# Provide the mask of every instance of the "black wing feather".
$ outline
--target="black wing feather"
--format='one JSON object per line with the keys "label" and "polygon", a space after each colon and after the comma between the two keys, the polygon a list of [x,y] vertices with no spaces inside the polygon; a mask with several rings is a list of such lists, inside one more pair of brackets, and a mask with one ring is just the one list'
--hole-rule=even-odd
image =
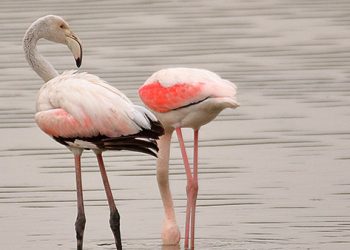
{"label": "black wing feather", "polygon": [[148,119],[151,125],[151,129],[143,129],[139,132],[135,134],[128,135],[117,137],[109,137],[104,135],[100,135],[92,137],[73,137],[69,138],[63,137],[53,137],[56,141],[64,145],[69,146],[68,142],[73,142],[78,139],[79,140],[86,141],[95,144],[99,149],[104,150],[124,150],[135,151],[151,155],[157,157],[157,153],[159,149],[157,143],[157,139],[164,134],[164,129],[159,121],[154,121],[149,118]]}

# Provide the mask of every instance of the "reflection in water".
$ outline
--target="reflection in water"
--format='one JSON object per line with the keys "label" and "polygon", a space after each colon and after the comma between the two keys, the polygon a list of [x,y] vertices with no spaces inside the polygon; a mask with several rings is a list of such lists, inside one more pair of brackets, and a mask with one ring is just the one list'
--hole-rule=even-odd
{"label": "reflection in water", "polygon": [[[349,116],[350,94],[349,75],[349,17],[350,2],[341,0],[329,1],[238,1],[114,1],[110,0],[77,2],[65,0],[59,3],[39,0],[22,2],[20,10],[14,1],[2,0],[0,6],[0,23],[3,27],[0,50],[3,55],[0,60],[0,134],[2,141],[0,145],[0,241],[3,249],[75,249],[74,222],[75,211],[74,170],[70,154],[62,147],[49,140],[34,124],[35,98],[42,83],[28,67],[23,54],[21,40],[28,25],[40,16],[50,13],[64,16],[82,40],[85,48],[82,69],[100,76],[125,93],[136,103],[140,103],[136,90],[152,72],[170,66],[202,67],[214,71],[236,83],[239,91],[238,96],[241,107],[234,112],[225,112],[212,123],[204,126],[200,146],[199,185],[197,231],[197,249],[350,249],[350,214],[349,147],[350,143]],[[120,209],[125,249],[162,249],[160,234],[162,207],[155,178],[155,161],[150,157],[128,152],[106,153],[106,165],[117,204]],[[107,225],[108,209],[96,161],[90,151],[84,154],[83,182],[88,223],[85,232],[85,249],[93,249],[99,244],[110,243],[111,233]],[[183,235],[184,209],[186,205],[185,180],[180,151],[174,138],[170,174],[178,220]],[[40,48],[60,72],[75,66],[66,48],[43,43]],[[186,140],[191,138],[192,131],[185,131]],[[113,245],[104,245],[100,249],[113,249]]]}
{"label": "reflection in water", "polygon": [[162,245],[162,248],[160,249],[165,250],[179,250],[180,248],[180,246],[178,245]]}

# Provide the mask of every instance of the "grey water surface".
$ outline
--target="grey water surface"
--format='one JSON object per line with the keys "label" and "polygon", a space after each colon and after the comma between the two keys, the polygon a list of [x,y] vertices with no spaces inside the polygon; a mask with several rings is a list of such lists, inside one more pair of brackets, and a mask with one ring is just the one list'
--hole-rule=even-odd
{"label": "grey water surface", "polygon": [[[22,51],[22,37],[28,26],[38,17],[48,14],[62,15],[83,42],[84,57],[81,69],[100,76],[122,91],[136,103],[141,104],[136,90],[154,71],[167,67],[179,66],[207,68],[236,83],[239,89],[238,98],[242,106],[235,110],[226,110],[215,120],[200,130],[200,159],[196,249],[350,249],[350,2],[346,0],[269,0],[265,1],[253,0],[178,1],[174,0],[83,1],[1,0],[0,5],[0,226],[0,250],[75,249],[74,223],[76,215],[75,179],[72,156],[63,146],[56,143],[37,128],[34,119],[36,94],[43,82],[28,66]],[[183,242],[176,248],[162,247],[160,236],[163,213],[155,176],[155,158],[141,154],[126,152],[107,152],[105,158],[111,184],[122,219],[122,236],[125,249],[183,249]],[[83,181],[87,221],[84,244],[86,249],[115,249],[108,223],[109,212],[96,161],[92,152],[85,152],[83,162]],[[175,137],[173,138],[170,177],[178,221],[183,235],[186,200],[185,189],[186,181],[179,148]],[[38,48],[60,72],[75,68],[74,60],[66,46],[41,41]],[[185,130],[187,146],[192,147],[192,131]]]}

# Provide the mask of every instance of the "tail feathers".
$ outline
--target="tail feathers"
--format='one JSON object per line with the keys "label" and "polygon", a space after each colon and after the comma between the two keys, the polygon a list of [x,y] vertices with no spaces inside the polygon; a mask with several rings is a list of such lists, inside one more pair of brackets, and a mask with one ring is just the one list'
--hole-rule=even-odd
{"label": "tail feathers", "polygon": [[159,121],[155,121],[149,120],[151,124],[151,128],[149,129],[144,129],[140,131],[140,132],[136,134],[138,136],[136,137],[147,138],[157,139],[164,134],[164,129],[162,125]]}
{"label": "tail feathers", "polygon": [[140,141],[135,142],[137,143],[129,144],[125,144],[115,143],[111,142],[104,145],[104,148],[108,150],[126,150],[139,152],[151,155],[157,157],[158,147],[155,141],[154,142],[154,143],[149,142],[149,144],[148,146],[142,145],[139,144]]}
{"label": "tail feathers", "polygon": [[121,147],[126,146],[126,147],[135,145],[135,146],[153,149],[153,150],[158,151],[158,147],[156,141],[154,140],[147,140],[135,138],[130,138],[126,140],[124,139],[126,138],[119,139],[121,138],[109,138],[102,141],[104,148],[108,149],[112,149],[114,147]]}
{"label": "tail feathers", "polygon": [[151,120],[147,115],[147,117],[150,123],[151,127],[150,129],[143,129],[139,132],[135,134],[127,135],[113,138],[107,137],[100,141],[98,147],[108,150],[127,150],[140,152],[148,154],[157,157],[157,153],[159,149],[156,141],[160,136],[164,134],[164,129],[160,122],[156,120],[156,121]]}
{"label": "tail feathers", "polygon": [[132,120],[137,124],[139,128],[144,129],[151,129],[152,122],[156,122],[157,120],[153,113],[152,113],[144,107],[143,106],[133,105],[134,108]]}

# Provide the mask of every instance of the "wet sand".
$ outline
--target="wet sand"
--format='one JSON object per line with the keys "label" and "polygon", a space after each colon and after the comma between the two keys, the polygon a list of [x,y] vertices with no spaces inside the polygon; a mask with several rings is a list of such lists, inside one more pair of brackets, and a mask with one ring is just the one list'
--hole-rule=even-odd
{"label": "wet sand", "polygon": [[[121,90],[136,103],[140,103],[136,90],[152,72],[168,66],[181,66],[207,68],[236,83],[239,89],[240,109],[227,110],[200,131],[200,156],[197,231],[197,249],[350,249],[350,131],[349,127],[350,84],[350,2],[344,0],[328,1],[224,1],[111,1],[45,1],[41,0],[15,1],[2,0],[0,4],[0,73],[0,166],[0,249],[75,249],[74,223],[76,214],[74,171],[71,154],[36,128],[34,120],[36,94],[43,82],[29,68],[24,58],[21,42],[25,31],[32,21],[45,14],[55,14],[63,16],[83,42],[84,56],[81,70],[96,74]],[[112,187],[122,218],[122,236],[125,249],[162,249],[160,235],[162,208],[155,177],[155,160],[149,156],[127,152],[107,152],[106,162]],[[114,249],[113,238],[108,223],[109,212],[95,158],[91,152],[85,152],[83,162],[83,179],[87,221],[84,243],[86,249]],[[171,184],[179,223],[183,234],[185,204],[185,176],[177,140],[173,137],[171,167]],[[60,72],[75,67],[73,58],[66,47],[42,41],[39,49]],[[192,131],[185,131],[188,146],[192,143]]]}

